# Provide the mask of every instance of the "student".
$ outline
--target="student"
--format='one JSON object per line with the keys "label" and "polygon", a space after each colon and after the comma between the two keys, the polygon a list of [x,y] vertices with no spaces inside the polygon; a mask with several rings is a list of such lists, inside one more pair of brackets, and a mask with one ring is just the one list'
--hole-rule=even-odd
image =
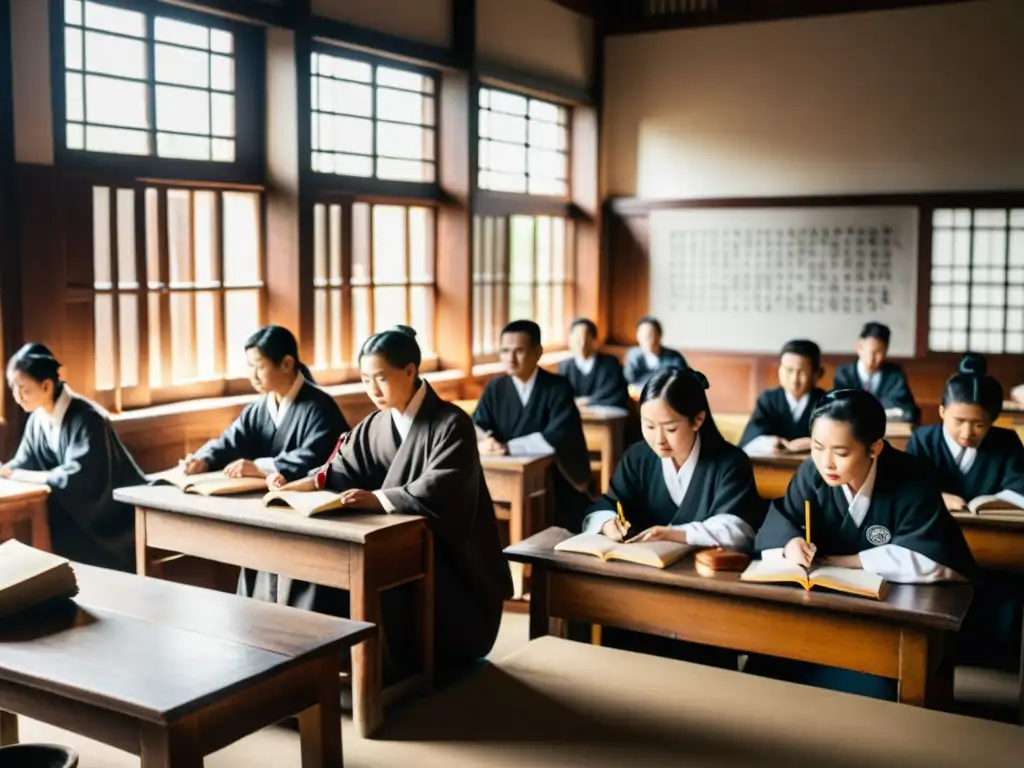
{"label": "student", "polygon": [[46,504],[52,549],[57,554],[77,562],[130,572],[135,572],[135,514],[132,506],[114,501],[114,488],[145,484],[145,477],[117,436],[105,412],[96,404],[75,394],[59,375],[60,364],[43,344],[31,343],[22,347],[10,360],[7,367],[8,384],[16,402],[29,416],[16,455],[0,469],[0,476],[16,481],[45,484],[51,489]]}
{"label": "student", "polygon": [[[1002,409],[1003,391],[998,381],[987,375],[987,362],[983,355],[967,354],[961,361],[958,372],[946,382],[939,411],[942,424],[920,428],[913,433],[906,450],[930,463],[937,470],[939,487],[948,510],[958,511],[977,496],[994,495],[1024,508],[1024,447],[1015,431],[992,426]],[[1019,652],[1021,579],[1004,574],[986,574],[985,583],[977,590],[958,647],[969,655],[1006,658]]]}
{"label": "student", "polygon": [[1010,392],[1010,399],[1014,402],[1020,405],[1024,405],[1024,384],[1021,384],[1014,387]]}
{"label": "student", "polygon": [[569,380],[575,393],[578,405],[606,406],[627,409],[630,401],[628,390],[621,365],[616,357],[596,351],[597,327],[590,319],[578,318],[571,323],[569,334],[569,346],[574,355],[572,359],[559,362],[558,373]]}
{"label": "student", "polygon": [[681,368],[689,367],[680,352],[661,346],[662,326],[656,318],[646,315],[638,321],[636,328],[637,346],[628,351],[625,364],[625,376],[628,383],[641,389],[649,377],[661,367],[674,366]]}
{"label": "student", "polygon": [[780,386],[766,391],[759,396],[754,412],[744,430],[740,443],[748,454],[766,453],[776,449],[798,452],[808,451],[810,447],[810,416],[826,392],[816,386],[822,374],[820,347],[812,341],[799,339],[787,342],[782,349],[778,374]]}
{"label": "student", "polygon": [[[339,493],[345,509],[423,516],[433,535],[435,579],[434,596],[435,656],[440,667],[462,666],[485,656],[491,649],[498,632],[504,600],[512,596],[511,574],[501,548],[493,507],[480,464],[475,432],[470,418],[458,407],[441,399],[419,375],[421,353],[413,329],[403,326],[371,336],[363,345],[358,359],[365,391],[378,410],[362,421],[341,443],[325,472],[285,487],[311,491],[317,484]],[[412,667],[417,660],[409,590],[386,591],[382,607],[388,657],[400,668]],[[268,479],[271,487],[281,486],[285,478],[278,474]],[[287,583],[278,592],[278,601],[287,602]]]}
{"label": "student", "polygon": [[500,356],[507,373],[488,382],[472,415],[480,442],[480,453],[487,455],[554,455],[558,471],[553,474],[553,490],[556,504],[555,515],[558,524],[571,530],[580,530],[583,512],[592,498],[593,478],[580,415],[574,403],[574,394],[569,381],[537,367],[543,352],[540,327],[529,319],[510,322],[503,330],[500,339]]}
{"label": "student", "polygon": [[281,326],[265,326],[246,340],[245,348],[253,389],[265,396],[249,404],[223,434],[184,459],[181,466],[188,475],[221,470],[230,477],[265,477],[276,472],[291,481],[302,477],[327,460],[339,436],[349,428],[335,400],[314,384],[308,369],[299,362],[297,343],[291,332]]}
{"label": "student", "polygon": [[919,412],[901,366],[886,360],[891,333],[888,326],[875,322],[869,322],[863,326],[856,348],[858,362],[840,366],[836,371],[833,389],[862,389],[875,395],[882,404],[888,418],[892,420],[917,423]]}
{"label": "student", "polygon": [[[773,503],[753,547],[764,558],[786,558],[804,567],[830,565],[873,571],[893,583],[926,583],[974,578],[975,564],[960,529],[944,507],[932,470],[920,459],[890,447],[883,441],[887,421],[881,404],[865,390],[837,390],[826,395],[811,416],[812,454],[790,483],[785,497]],[[749,667],[750,671],[887,699],[895,696],[894,681],[830,668],[758,656]],[[811,507],[811,544],[805,542],[805,502],[809,499]]]}

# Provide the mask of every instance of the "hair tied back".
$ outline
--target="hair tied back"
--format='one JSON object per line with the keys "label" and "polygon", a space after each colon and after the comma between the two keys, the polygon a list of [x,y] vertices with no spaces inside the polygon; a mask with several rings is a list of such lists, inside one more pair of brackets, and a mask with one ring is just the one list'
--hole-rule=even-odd
{"label": "hair tied back", "polygon": [[691,368],[687,371],[692,377],[699,382],[704,390],[708,390],[710,387],[709,379],[701,372]]}

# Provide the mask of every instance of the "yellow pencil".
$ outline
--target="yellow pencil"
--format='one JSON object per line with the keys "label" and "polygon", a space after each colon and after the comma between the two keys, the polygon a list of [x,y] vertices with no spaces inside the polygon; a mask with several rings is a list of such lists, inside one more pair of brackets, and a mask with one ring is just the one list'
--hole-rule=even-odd
{"label": "yellow pencil", "polygon": [[805,533],[806,541],[809,545],[811,542],[811,506],[809,500],[805,500]]}
{"label": "yellow pencil", "polygon": [[630,525],[625,519],[622,507],[621,500],[617,504],[617,512],[618,520],[624,531],[629,529]]}

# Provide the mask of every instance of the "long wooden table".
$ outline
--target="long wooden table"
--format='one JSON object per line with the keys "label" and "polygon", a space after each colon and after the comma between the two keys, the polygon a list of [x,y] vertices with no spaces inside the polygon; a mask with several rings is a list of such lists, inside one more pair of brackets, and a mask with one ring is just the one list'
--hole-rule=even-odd
{"label": "long wooden table", "polygon": [[775,499],[784,496],[791,480],[802,463],[809,458],[809,453],[793,454],[778,449],[770,453],[749,456],[753,465],[755,482],[759,495],[765,499]]}
{"label": "long wooden table", "polygon": [[[422,674],[402,685],[403,690],[413,685],[428,693],[433,689],[433,569],[431,536],[422,518],[413,516],[360,514],[307,518],[282,509],[265,508],[259,497],[209,497],[183,493],[173,486],[140,486],[115,490],[115,498],[136,507],[136,564],[139,575],[146,575],[152,549],[184,554],[247,568],[267,571],[350,592],[350,618],[381,625],[381,592],[406,583],[415,583],[422,663]],[[383,721],[382,661],[379,642],[362,644],[352,649],[352,680],[354,720],[362,735],[371,735]]]}
{"label": "long wooden table", "polygon": [[600,457],[600,489],[603,493],[608,487],[625,447],[626,426],[630,416],[628,411],[618,409],[595,406],[585,406],[579,408],[588,451],[598,453]]}
{"label": "long wooden table", "polygon": [[6,479],[0,479],[0,541],[10,538],[18,538],[19,528],[28,527],[30,532],[25,538],[27,543],[36,548],[49,551],[51,546],[47,514],[47,500],[50,492],[48,486],[16,482]]}
{"label": "long wooden table", "polygon": [[782,586],[740,582],[738,573],[722,573],[710,578],[698,576],[689,557],[665,570],[623,563],[604,562],[593,556],[554,552],[554,546],[572,535],[563,529],[551,528],[505,550],[510,559],[533,566],[530,618],[530,638],[549,634],[550,619],[563,619],[624,628],[742,651],[834,666],[898,680],[899,701],[917,705],[945,706],[951,701],[953,666],[951,637],[959,630],[973,597],[973,588],[965,584],[916,586],[892,585],[884,602]]}
{"label": "long wooden table", "polygon": [[339,669],[341,654],[364,640],[372,644],[376,629],[371,625],[253,601],[218,592],[74,564],[81,591],[76,599],[5,619],[0,630],[0,744],[17,742],[17,713],[74,732],[140,756],[142,768],[199,768],[208,754],[285,717],[299,714],[303,768],[335,768],[342,760]]}

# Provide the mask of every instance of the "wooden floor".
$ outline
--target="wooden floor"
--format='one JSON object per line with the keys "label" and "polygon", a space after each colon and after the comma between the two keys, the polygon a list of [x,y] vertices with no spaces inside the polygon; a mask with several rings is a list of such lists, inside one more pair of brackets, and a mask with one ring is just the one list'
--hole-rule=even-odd
{"label": "wooden floor", "polygon": [[[343,744],[345,765],[351,768],[390,765],[414,764],[421,768],[428,766],[455,766],[451,743],[425,743],[413,741],[381,741],[360,739],[354,729],[350,717],[343,718]],[[206,758],[206,768],[251,768],[255,766],[272,766],[276,768],[300,768],[298,733],[285,727],[270,727]],[[957,672],[957,691],[958,709],[965,713],[1013,722],[1017,678],[1013,675],[974,669],[962,669]],[[81,755],[81,765],[88,768],[138,768],[138,758],[64,731],[36,722],[22,719],[21,736],[23,741],[57,743],[73,747]],[[528,632],[527,614],[506,613],[492,657],[499,658],[526,644]],[[490,752],[487,743],[479,742],[471,745],[465,744],[456,751],[467,758],[464,765],[505,765],[499,753]],[[520,755],[515,765],[547,765],[541,758],[531,762],[522,760]]]}

